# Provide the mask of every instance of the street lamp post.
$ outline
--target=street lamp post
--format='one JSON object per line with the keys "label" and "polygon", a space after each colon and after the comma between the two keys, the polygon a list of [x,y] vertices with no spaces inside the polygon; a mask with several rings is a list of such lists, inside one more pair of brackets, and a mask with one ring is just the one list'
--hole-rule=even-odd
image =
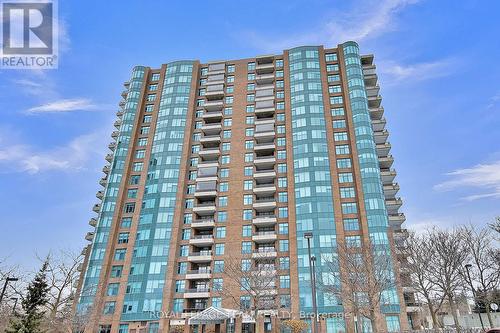
{"label": "street lamp post", "polygon": [[[472,264],[466,264],[465,266],[468,279],[472,292],[474,300],[474,305],[476,305],[476,294],[475,289],[472,282],[470,274],[470,269],[472,266]],[[481,325],[483,330],[485,329],[481,314],[481,310],[479,307],[479,317]]]}
{"label": "street lamp post", "polygon": [[13,298],[9,298],[14,301],[14,305],[12,310],[12,314],[14,315],[16,310],[18,299],[19,298],[15,297]]}
{"label": "street lamp post", "polygon": [[316,257],[311,255],[311,240],[314,235],[310,232],[306,232],[303,237],[307,239],[309,261],[310,275],[312,294],[312,303],[314,315],[313,322],[315,323],[311,326],[315,328],[314,329],[313,333],[319,333],[318,322],[318,318],[316,298],[316,288],[315,269],[315,265]]}
{"label": "street lamp post", "polygon": [[0,295],[0,303],[1,303],[5,293],[7,286],[9,282],[13,282],[18,281],[18,278],[11,277],[7,277],[4,284],[2,291]]}

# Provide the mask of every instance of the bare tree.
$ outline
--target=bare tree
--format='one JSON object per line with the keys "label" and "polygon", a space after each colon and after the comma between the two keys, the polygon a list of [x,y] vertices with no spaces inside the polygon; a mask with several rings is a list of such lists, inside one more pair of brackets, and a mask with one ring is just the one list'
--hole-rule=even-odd
{"label": "bare tree", "polygon": [[[472,286],[475,281],[475,294],[476,302],[480,302],[485,307],[489,322],[491,327],[494,327],[490,312],[490,305],[493,301],[494,292],[500,287],[500,267],[496,255],[498,251],[494,245],[495,240],[493,238],[492,231],[487,228],[478,229],[472,225],[463,228],[464,240],[470,255],[470,277],[472,281],[468,281]],[[464,279],[467,280],[468,276],[466,271],[462,270]]]}
{"label": "bare tree", "polygon": [[327,255],[322,258],[323,267],[322,277],[319,286],[327,296],[342,300],[343,305],[350,309],[358,319],[356,323],[358,332],[362,332],[361,321],[362,317],[370,320],[373,332],[377,333],[378,329],[376,318],[377,314],[376,309],[380,309],[381,306],[391,304],[386,293],[396,288],[396,279],[389,247],[383,244],[377,245],[360,246],[354,243],[339,242],[336,255]]}
{"label": "bare tree", "polygon": [[490,228],[498,234],[497,237],[497,238],[500,237],[500,222],[500,217],[496,217],[494,222],[490,224],[489,225]]}
{"label": "bare tree", "polygon": [[406,261],[405,266],[409,273],[412,285],[418,296],[424,299],[432,319],[434,329],[441,326],[437,318],[437,313],[445,299],[445,295],[439,288],[436,282],[431,278],[432,272],[429,263],[435,257],[434,248],[431,244],[427,234],[418,235],[414,232],[410,232],[404,243],[403,250],[406,255]]}
{"label": "bare tree", "polygon": [[457,294],[462,291],[466,283],[463,277],[462,270],[464,262],[468,260],[468,250],[464,242],[464,231],[458,228],[449,230],[442,230],[435,228],[428,231],[427,237],[428,237],[433,255],[429,263],[430,275],[429,277],[433,284],[435,284],[440,293],[442,293],[448,302],[451,310],[457,332],[461,332],[457,314],[455,300]]}
{"label": "bare tree", "polygon": [[[224,283],[229,282],[229,287],[218,288],[217,286],[212,287],[212,291],[216,292],[226,299],[231,299],[235,307],[245,310],[249,310],[255,320],[260,310],[269,310],[278,308],[276,290],[277,290],[278,276],[275,258],[268,258],[256,261],[252,260],[228,259],[224,260],[224,267],[223,271]],[[249,304],[241,301],[240,294],[235,289],[241,290],[243,295],[248,296],[250,300]]]}

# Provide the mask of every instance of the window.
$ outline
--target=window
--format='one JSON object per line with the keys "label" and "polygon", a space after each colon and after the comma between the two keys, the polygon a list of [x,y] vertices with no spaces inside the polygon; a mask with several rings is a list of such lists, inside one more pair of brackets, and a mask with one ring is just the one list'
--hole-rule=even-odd
{"label": "window", "polygon": [[330,82],[336,82],[340,81],[340,76],[337,74],[333,74],[335,75],[328,75],[327,79],[329,83]]}
{"label": "window", "polygon": [[279,278],[280,284],[280,288],[290,288],[290,276],[286,275],[284,276],[280,276]]}
{"label": "window", "polygon": [[148,94],[147,99],[148,103],[150,101],[154,101],[156,98],[156,94]]}
{"label": "window", "polygon": [[337,141],[347,141],[348,139],[347,132],[337,132],[339,133],[334,133],[334,140]]}
{"label": "window", "polygon": [[138,146],[145,146],[147,145],[148,139],[146,138],[139,138],[138,141]]}
{"label": "window", "polygon": [[150,84],[149,86],[149,90],[152,91],[156,91],[158,87],[158,85],[156,84]]}
{"label": "window", "polygon": [[243,220],[251,220],[253,216],[252,210],[243,210]]}
{"label": "window", "polygon": [[276,71],[276,77],[278,78],[282,78],[283,76],[283,70],[278,70],[280,71]]}
{"label": "window", "polygon": [[223,279],[221,278],[214,278],[213,281],[213,290],[216,291],[222,291],[223,285]]}
{"label": "window", "polygon": [[250,296],[240,296],[240,310],[242,311],[249,310],[251,306],[251,301]]}
{"label": "window", "polygon": [[284,163],[279,163],[278,166],[278,173],[286,173],[287,171],[287,165]]}
{"label": "window", "polygon": [[336,93],[340,93],[342,92],[341,87],[340,85],[335,85],[327,87],[329,88],[329,93],[331,94]]}
{"label": "window", "polygon": [[227,65],[227,72],[230,73],[234,73],[235,69],[235,65]]}
{"label": "window", "polygon": [[279,207],[278,210],[278,217],[281,218],[287,218],[288,216],[288,208],[286,207]]}
{"label": "window", "polygon": [[337,71],[339,71],[339,65],[337,64],[328,64],[326,67],[328,72]]}
{"label": "window", "polygon": [[345,113],[344,108],[340,107],[336,108],[332,108],[331,111],[331,115],[334,116],[341,116],[345,115]]}
{"label": "window", "polygon": [[[254,145],[254,141],[252,140],[246,140],[245,143],[245,149],[253,149]],[[245,162],[249,162],[253,160],[247,160],[246,155],[247,155],[246,153],[245,158]],[[253,157],[253,154],[248,154],[249,155]]]}
{"label": "window", "polygon": [[350,219],[345,219],[343,220],[344,230],[347,231],[358,231],[359,229],[359,222],[357,218],[348,218]]}
{"label": "window", "polygon": [[277,154],[277,158],[280,159],[286,159],[286,150],[278,150]]}
{"label": "window", "polygon": [[283,60],[281,59],[277,59],[275,62],[275,66],[276,68],[280,68],[283,67]]}
{"label": "window", "polygon": [[141,135],[145,135],[149,134],[150,130],[150,127],[148,126],[143,126],[142,128],[141,126],[140,133]]}
{"label": "window", "polygon": [[246,272],[251,270],[251,260],[249,259],[244,259],[242,260],[241,261],[241,271]]}
{"label": "window", "polygon": [[247,79],[248,81],[255,80],[255,73],[250,73],[247,75]]}
{"label": "window", "polygon": [[228,127],[232,125],[232,118],[225,118],[223,121],[223,126]]}
{"label": "window", "polygon": [[276,105],[276,109],[279,110],[284,110],[285,106],[285,103],[283,102],[277,102]]}
{"label": "window", "polygon": [[181,274],[185,274],[187,271],[187,262],[182,262],[178,263],[177,273],[183,275]]}
{"label": "window", "polygon": [[103,314],[113,314],[115,310],[115,308],[116,302],[112,301],[113,302],[105,302],[103,312]]}
{"label": "window", "polygon": [[344,158],[346,159],[337,159],[337,168],[350,168],[351,166],[351,160],[348,158]]}
{"label": "window", "polygon": [[330,103],[333,104],[343,104],[343,97],[341,96],[332,96],[334,97],[330,97]]}
{"label": "window", "polygon": [[184,229],[182,230],[181,239],[184,240],[189,240],[191,232],[191,229]]}
{"label": "window", "polygon": [[242,236],[245,237],[251,237],[252,235],[252,226],[250,225],[244,225],[242,228]]}
{"label": "window", "polygon": [[289,249],[289,241],[287,240],[280,240],[279,243],[279,251],[282,252],[287,252]]}
{"label": "window", "polygon": [[143,167],[143,162],[136,162],[134,163],[133,164],[133,171],[138,172],[142,171]]}
{"label": "window", "polygon": [[325,54],[325,58],[327,62],[336,61],[337,61],[337,54],[335,53],[327,53],[329,54]]}
{"label": "window", "polygon": [[129,234],[128,232],[126,233],[119,233],[118,238],[118,244],[125,244],[129,242]]}
{"label": "window", "polygon": [[153,109],[154,105],[150,104],[148,105],[146,105],[145,108],[145,112],[149,112],[148,113],[153,111]]}
{"label": "window", "polygon": [[343,215],[344,214],[353,214],[357,213],[357,207],[356,203],[342,203],[341,206]]}
{"label": "window", "polygon": [[255,109],[255,106],[251,105],[247,105],[246,108],[246,112],[249,113],[253,113]]}
{"label": "window", "polygon": [[278,230],[279,234],[283,235],[287,235],[288,233],[288,224],[286,223],[280,223],[279,226]]}
{"label": "window", "polygon": [[175,281],[175,292],[184,292],[185,288],[185,280],[179,280]]}
{"label": "window", "polygon": [[231,143],[229,142],[225,142],[223,143],[222,144],[222,151],[230,151],[231,147]]}
{"label": "window", "polygon": [[279,91],[277,92],[276,93],[276,98],[281,99],[285,98],[284,97],[284,91]]}
{"label": "window", "polygon": [[137,196],[137,194],[138,190],[136,189],[128,189],[127,192],[127,198],[136,198]]}
{"label": "window", "polygon": [[206,67],[201,69],[201,74],[202,76],[206,76],[208,73],[208,68]]}
{"label": "window", "polygon": [[140,158],[144,158],[145,156],[145,150],[137,150],[136,153],[135,158],[140,159]]}
{"label": "window", "polygon": [[114,260],[121,261],[123,261],[125,258],[126,253],[126,249],[116,249],[115,252],[114,256]]}
{"label": "window", "polygon": [[229,188],[229,183],[225,182],[221,182],[220,184],[219,182],[219,191],[222,192],[227,192]]}
{"label": "window", "polygon": [[286,188],[287,186],[287,178],[285,177],[279,177],[278,180],[278,187],[282,188]]}
{"label": "window", "polygon": [[279,88],[284,88],[284,81],[282,80],[278,80],[280,81],[276,81],[276,87]]}
{"label": "window", "polygon": [[224,261],[220,260],[216,260],[215,262],[214,260],[214,272],[216,273],[220,273],[224,271]]}
{"label": "window", "polygon": [[345,128],[346,126],[346,121],[344,120],[334,120],[333,123],[333,128]]}
{"label": "window", "polygon": [[290,258],[288,257],[280,257],[279,260],[279,269],[282,270],[288,270],[290,267]]}
{"label": "window", "polygon": [[123,268],[123,266],[112,266],[111,272],[111,276],[112,278],[116,278],[121,277]]}
{"label": "window", "polygon": [[255,89],[255,83],[248,83],[247,86],[247,91],[254,91]]}
{"label": "window", "polygon": [[218,199],[218,206],[221,207],[226,207],[228,204],[228,197],[226,196],[220,196]]}
{"label": "window", "polygon": [[349,154],[350,152],[349,145],[339,145],[335,146],[336,155],[342,155]]}
{"label": "window", "polygon": [[346,245],[349,247],[361,247],[361,236],[347,236],[345,237]]}
{"label": "window", "polygon": [[111,333],[111,325],[99,325],[98,333]]}
{"label": "window", "polygon": [[118,333],[128,333],[129,324],[120,324],[119,327]]}
{"label": "window", "polygon": [[158,73],[154,73],[153,75],[152,73],[152,77],[151,80],[154,81],[158,81],[160,78],[160,74]]}
{"label": "window", "polygon": [[353,178],[352,173],[339,173],[339,183],[346,183],[353,182]]}
{"label": "window", "polygon": [[255,101],[255,95],[253,94],[247,94],[247,102],[251,102]]}
{"label": "window", "polygon": [[220,222],[226,222],[227,220],[227,212],[225,211],[219,211],[217,214],[217,221]]}
{"label": "window", "polygon": [[188,213],[186,213],[185,215],[184,213],[183,223],[186,224],[191,224],[192,220],[192,214]]}
{"label": "window", "polygon": [[290,295],[280,295],[280,307],[283,308],[290,308],[291,306],[291,299]]}
{"label": "window", "polygon": [[244,205],[251,205],[253,201],[253,195],[249,195],[245,194],[243,197],[243,201]]}
{"label": "window", "polygon": [[233,83],[234,81],[234,76],[228,76],[226,80],[227,83]]}
{"label": "window", "polygon": [[224,109],[224,115],[232,115],[232,107],[227,107],[225,108]]}
{"label": "window", "polygon": [[255,66],[256,66],[255,62],[251,62],[247,64],[247,70],[249,71],[253,71],[255,70]]}
{"label": "window", "polygon": [[287,192],[279,192],[278,195],[278,202],[286,203],[288,200],[288,196]]}
{"label": "window", "polygon": [[252,242],[246,241],[245,241],[241,243],[242,248],[241,253],[244,254],[250,254],[252,251]]}
{"label": "window", "polygon": [[228,155],[223,155],[221,158],[221,164],[229,164],[230,162],[230,156]]}
{"label": "window", "polygon": [[400,326],[399,316],[395,315],[386,315],[385,320],[386,320],[387,328],[388,332],[399,332],[401,331]]}
{"label": "window", "polygon": [[125,206],[125,213],[133,213],[135,210],[135,203],[126,203]]}
{"label": "window", "polygon": [[355,191],[353,187],[342,187],[344,188],[340,188],[340,194],[341,198],[354,198],[355,196]]}
{"label": "window", "polygon": [[221,178],[228,178],[229,176],[229,169],[225,169],[227,168],[223,169],[220,169],[220,170],[219,174]]}
{"label": "window", "polygon": [[225,244],[222,244],[220,243],[215,245],[215,255],[222,255],[224,254]]}
{"label": "window", "polygon": [[216,238],[225,238],[226,234],[226,227],[217,227],[216,232]]}
{"label": "window", "polygon": [[126,218],[122,218],[121,223],[121,227],[124,228],[130,228],[132,222],[132,218],[128,217]]}
{"label": "window", "polygon": [[215,307],[216,307],[220,308],[222,305],[222,298],[220,297],[213,297],[212,300],[212,306]]}
{"label": "window", "polygon": [[230,138],[231,138],[231,130],[224,130],[223,133],[223,138],[227,139]]}
{"label": "window", "polygon": [[173,299],[173,304],[172,311],[175,313],[182,313],[183,311],[183,306],[184,300],[183,298]]}
{"label": "window", "polygon": [[252,190],[253,188],[253,181],[251,180],[245,180],[244,183],[244,190]]}
{"label": "window", "polygon": [[[244,167],[244,175],[247,176],[252,176],[253,172],[253,167],[249,166],[245,166],[247,167]],[[252,160],[253,158],[253,154],[251,154]],[[245,160],[246,162],[246,157]]]}
{"label": "window", "polygon": [[116,296],[118,294],[119,284],[120,283],[112,283],[108,284],[107,292],[107,296]]}
{"label": "window", "polygon": [[247,116],[246,119],[246,124],[250,125],[253,124],[254,124],[254,116]]}
{"label": "window", "polygon": [[249,128],[245,129],[245,135],[248,137],[250,137],[254,135],[254,129],[252,128]]}
{"label": "window", "polygon": [[286,130],[285,125],[278,125],[277,128],[277,133],[280,134],[285,134]]}

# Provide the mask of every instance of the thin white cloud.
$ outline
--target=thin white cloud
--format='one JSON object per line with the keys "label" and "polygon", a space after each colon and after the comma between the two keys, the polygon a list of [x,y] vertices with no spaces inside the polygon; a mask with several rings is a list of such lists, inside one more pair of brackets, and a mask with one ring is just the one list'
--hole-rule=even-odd
{"label": "thin white cloud", "polygon": [[498,93],[490,98],[489,103],[487,106],[487,109],[491,109],[492,108],[500,102],[500,92],[498,92]]}
{"label": "thin white cloud", "polygon": [[500,198],[500,160],[489,164],[479,164],[470,168],[458,169],[447,174],[451,179],[443,182],[434,186],[434,189],[438,191],[449,191],[457,189],[470,188],[479,189],[483,193],[472,194],[461,198],[466,201],[473,201],[486,198]]}
{"label": "thin white cloud", "polygon": [[30,145],[19,143],[8,142],[6,137],[0,137],[0,164],[5,172],[25,172],[29,174],[35,174],[50,171],[65,171],[67,172],[83,170],[87,168],[86,164],[105,155],[106,131],[101,130],[93,133],[78,136],[67,144],[46,150],[40,150]]}
{"label": "thin white cloud", "polygon": [[[300,45],[313,45],[324,44],[335,45],[349,40],[362,41],[375,38],[385,33],[396,29],[396,25],[395,20],[398,14],[405,8],[422,0],[366,0],[364,1],[358,1],[352,5],[350,10],[342,12],[337,11],[332,13],[330,17],[326,19],[322,25],[317,26],[309,32],[301,33],[297,33],[288,37],[280,36],[275,36],[270,38],[268,33],[263,34],[253,31],[243,33],[245,42],[249,43],[255,47],[260,49],[264,52],[274,52]],[[241,33],[236,36],[241,41]]]}
{"label": "thin white cloud", "polygon": [[29,114],[52,113],[68,112],[73,111],[91,110],[95,110],[97,107],[91,100],[83,98],[78,98],[76,99],[63,99],[51,102],[34,107],[30,108],[26,111]]}
{"label": "thin white cloud", "polygon": [[381,74],[385,74],[388,78],[389,82],[398,83],[407,79],[411,79],[412,82],[425,80],[448,76],[453,72],[453,69],[457,67],[455,59],[444,59],[442,60],[404,65],[393,62],[387,63],[382,63],[378,66]]}

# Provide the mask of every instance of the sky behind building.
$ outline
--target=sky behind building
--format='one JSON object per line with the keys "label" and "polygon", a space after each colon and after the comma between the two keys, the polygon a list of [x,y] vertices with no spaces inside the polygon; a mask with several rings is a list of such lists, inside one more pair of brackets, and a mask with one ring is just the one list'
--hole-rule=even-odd
{"label": "sky behind building", "polygon": [[500,50],[498,40],[500,3],[493,1],[466,1],[394,0],[338,2],[322,1],[278,1],[247,4],[226,1],[210,2],[131,2],[118,6],[116,2],[58,2],[61,25],[59,69],[44,71],[0,71],[0,108],[2,115],[0,122],[0,199],[3,204],[0,256],[29,268],[33,266],[35,253],[44,256],[48,251],[63,248],[80,249],[87,242],[82,238],[87,230],[99,184],[121,92],[133,66],[139,64],[154,67],[173,60],[201,58],[202,62],[220,59],[234,59],[275,52],[300,45],[323,45],[330,47],[353,38],[359,43],[362,54],[374,53],[392,148],[407,219],[406,226],[419,229],[434,224],[442,227],[466,223],[485,224],[499,215],[500,183],[500,151],[498,147],[500,115],[500,67],[496,63]]}

